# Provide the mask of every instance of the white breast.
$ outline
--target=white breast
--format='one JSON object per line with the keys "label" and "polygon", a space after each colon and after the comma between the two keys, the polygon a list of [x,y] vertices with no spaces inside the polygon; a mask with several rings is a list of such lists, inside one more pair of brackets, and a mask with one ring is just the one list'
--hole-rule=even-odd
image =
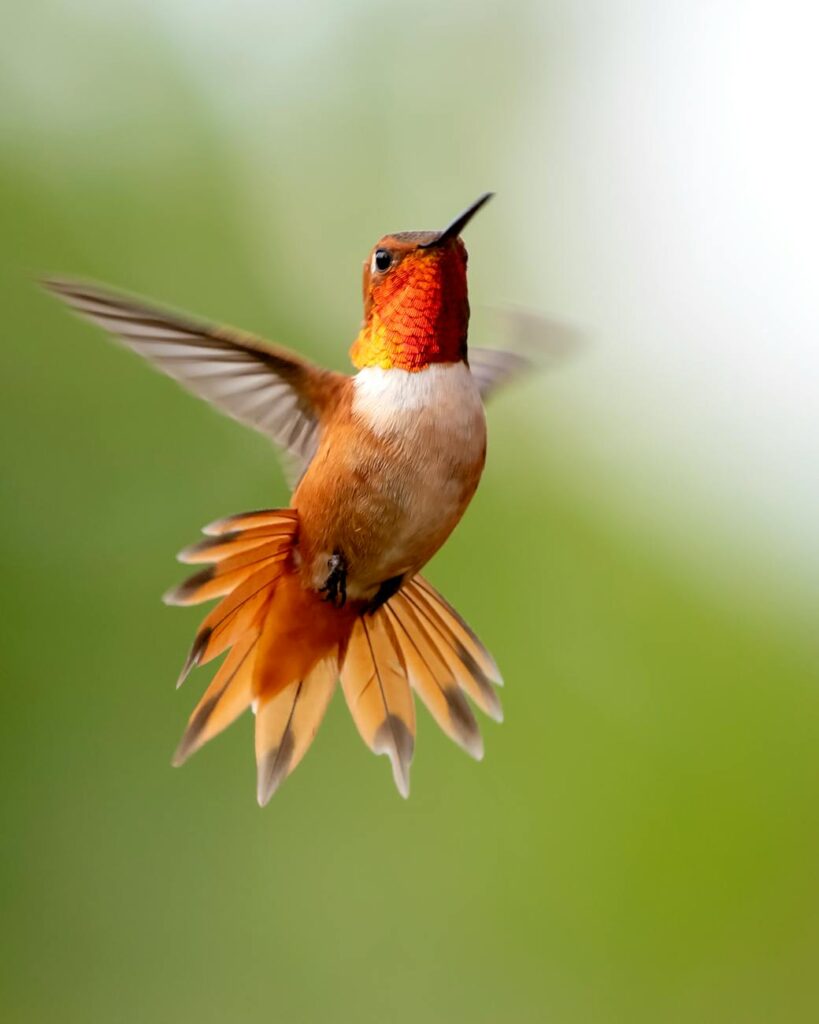
{"label": "white breast", "polygon": [[378,546],[379,557],[368,569],[378,581],[411,569],[417,570],[419,553],[436,549],[448,536],[474,492],[483,463],[486,435],[483,405],[475,379],[465,364],[436,364],[416,373],[397,369],[364,368],[354,379],[355,390],[352,409],[374,434],[391,442],[391,472],[361,473],[367,481],[367,500],[377,512],[373,520],[385,523],[385,533]]}
{"label": "white breast", "polygon": [[411,435],[422,429],[426,432],[439,430],[444,432],[439,439],[465,442],[476,441],[478,449],[483,446],[484,422],[483,406],[476,381],[464,362],[449,364],[434,364],[421,371],[413,372],[398,369],[364,368],[354,378],[353,412],[362,417],[373,432],[379,435]]}

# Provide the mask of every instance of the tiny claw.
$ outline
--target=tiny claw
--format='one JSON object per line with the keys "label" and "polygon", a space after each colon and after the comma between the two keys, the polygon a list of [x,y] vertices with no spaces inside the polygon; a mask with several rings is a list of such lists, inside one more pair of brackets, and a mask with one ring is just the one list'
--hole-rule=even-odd
{"label": "tiny claw", "polygon": [[332,603],[334,607],[341,608],[346,604],[347,594],[346,590],[347,570],[346,560],[341,552],[335,551],[327,561],[327,566],[330,571],[324,584],[319,591],[326,594],[324,600]]}

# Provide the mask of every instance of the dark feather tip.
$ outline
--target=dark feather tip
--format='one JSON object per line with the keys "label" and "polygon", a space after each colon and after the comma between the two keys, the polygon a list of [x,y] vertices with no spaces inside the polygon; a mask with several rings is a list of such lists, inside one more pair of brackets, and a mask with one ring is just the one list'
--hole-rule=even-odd
{"label": "dark feather tip", "polygon": [[216,571],[214,566],[209,566],[181,583],[173,587],[163,595],[163,602],[168,605],[175,606],[185,606],[195,598],[197,592],[201,586],[209,582],[214,578]]}
{"label": "dark feather tip", "polygon": [[293,754],[294,742],[289,730],[284,736],[280,746],[269,751],[261,760],[258,766],[257,799],[260,806],[265,806],[270,800],[287,776],[289,772]]}
{"label": "dark feather tip", "polygon": [[197,635],[185,662],[177,682],[177,688],[181,687],[187,677],[194,667],[198,665],[208,644],[212,631],[208,628],[203,630]]}
{"label": "dark feather tip", "polygon": [[414,751],[414,738],[404,721],[397,715],[389,714],[379,727],[375,735],[373,747],[374,751],[387,754],[392,764],[394,782],[401,796],[408,799],[410,789],[409,771]]}
{"label": "dark feather tip", "polygon": [[209,550],[229,543],[236,538],[241,536],[242,531],[238,530],[234,530],[215,536],[209,536],[198,542],[192,544],[182,549],[176,556],[177,560],[182,563],[188,563],[192,558],[196,559],[199,555],[206,554]]}

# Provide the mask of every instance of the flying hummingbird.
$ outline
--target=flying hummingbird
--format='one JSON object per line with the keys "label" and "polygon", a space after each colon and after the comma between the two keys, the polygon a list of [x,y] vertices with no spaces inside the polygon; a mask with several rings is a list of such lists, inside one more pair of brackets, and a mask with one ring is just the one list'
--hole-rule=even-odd
{"label": "flying hummingbird", "polygon": [[524,359],[510,352],[468,348],[467,252],[459,233],[493,194],[487,192],[441,231],[403,232],[381,237],[363,266],[364,318],[349,355],[357,371],[352,377],[321,368],[291,352],[234,329],[212,325],[80,282],[49,278],[44,284],[80,313],[222,411],[268,436],[294,458],[299,476],[289,507],[233,515],[204,527],[205,539],[180,552],[181,562],[207,566],[164,596],[169,605],[191,605],[220,598],[199,628],[180,677],[229,651],[191,716],[173,761],[179,765],[250,706],[254,710],[258,801],[264,805],[307,752],[339,679],[350,711],[364,742],[376,753],[388,755],[397,789],[406,798],[416,729],[413,690],[445,733],[477,760],[483,756],[482,739],[469,701],[498,722],[503,717],[495,687],[502,683],[495,661],[465,622],[419,572],[452,533],[477,489],[487,452],[484,401],[491,391],[523,367]]}

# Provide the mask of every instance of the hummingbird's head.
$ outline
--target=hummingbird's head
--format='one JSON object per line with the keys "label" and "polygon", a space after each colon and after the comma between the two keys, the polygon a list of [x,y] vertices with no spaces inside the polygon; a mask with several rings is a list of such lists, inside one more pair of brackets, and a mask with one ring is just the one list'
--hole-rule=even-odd
{"label": "hummingbird's head", "polygon": [[469,314],[466,272],[468,254],[459,234],[472,217],[491,197],[487,192],[443,230],[435,232],[404,232],[385,236],[376,244],[364,266],[363,284],[364,316],[361,330],[351,349],[351,360],[357,368],[376,367],[419,371],[434,363],[458,362],[466,357]]}

